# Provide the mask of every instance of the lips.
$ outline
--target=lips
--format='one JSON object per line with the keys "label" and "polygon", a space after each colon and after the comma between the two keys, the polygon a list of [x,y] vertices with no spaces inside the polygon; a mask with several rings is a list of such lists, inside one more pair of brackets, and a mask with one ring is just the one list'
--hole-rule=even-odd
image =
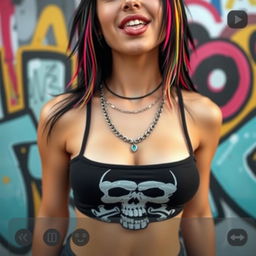
{"label": "lips", "polygon": [[147,27],[148,29],[148,24],[144,24],[146,25],[138,25],[134,27],[125,26],[124,29],[120,30],[127,35],[132,36],[137,36],[143,34],[145,31],[146,33]]}
{"label": "lips", "polygon": [[121,29],[124,29],[125,24],[130,21],[133,20],[140,20],[146,23],[146,26],[150,21],[150,20],[144,16],[142,15],[130,15],[128,16],[127,16],[123,19],[119,25],[120,30]]}

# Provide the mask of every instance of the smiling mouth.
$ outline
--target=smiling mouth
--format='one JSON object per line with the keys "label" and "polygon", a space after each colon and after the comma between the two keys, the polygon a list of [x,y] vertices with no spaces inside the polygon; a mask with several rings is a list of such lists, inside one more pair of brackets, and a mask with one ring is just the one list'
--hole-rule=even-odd
{"label": "smiling mouth", "polygon": [[146,21],[148,22],[144,21],[140,21],[140,23],[128,22],[125,24],[119,26],[120,29],[125,29],[127,27],[134,28],[138,28],[149,24],[151,21]]}

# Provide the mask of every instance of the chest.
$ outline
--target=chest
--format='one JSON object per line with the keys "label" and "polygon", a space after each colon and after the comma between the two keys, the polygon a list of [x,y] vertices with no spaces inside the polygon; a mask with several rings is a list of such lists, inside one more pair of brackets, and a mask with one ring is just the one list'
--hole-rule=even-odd
{"label": "chest", "polygon": [[[187,142],[184,133],[183,127],[178,115],[175,111],[171,112],[165,108],[156,126],[150,135],[141,142],[137,144],[138,148],[136,154],[131,151],[131,145],[116,136],[111,130],[104,118],[101,109],[94,106],[91,113],[91,118],[88,137],[86,143],[85,151],[82,153],[88,158],[99,162],[135,165],[151,164],[176,161],[183,159],[188,156],[188,151]],[[128,115],[121,115],[113,116],[113,122],[120,132],[125,136],[134,139],[142,135],[145,131],[152,120],[152,113],[132,116]],[[81,148],[85,126],[85,118],[81,118],[79,122],[74,122],[70,130],[67,142],[67,150],[70,154],[72,158],[78,155]],[[191,141],[194,149],[196,148],[199,140],[197,130],[193,123],[188,117],[187,124]]]}

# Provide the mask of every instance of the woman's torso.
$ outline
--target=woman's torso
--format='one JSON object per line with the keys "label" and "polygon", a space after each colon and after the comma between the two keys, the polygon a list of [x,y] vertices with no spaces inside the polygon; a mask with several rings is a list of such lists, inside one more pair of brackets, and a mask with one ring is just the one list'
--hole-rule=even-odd
{"label": "woman's torso", "polygon": [[[181,119],[178,105],[172,109],[165,103],[164,110],[155,129],[147,139],[138,144],[139,150],[135,153],[131,153],[129,149],[129,145],[118,138],[111,132],[104,119],[100,105],[99,97],[94,97],[91,103],[91,114],[88,137],[86,143],[84,152],[81,147],[84,134],[86,119],[85,111],[81,111],[76,117],[76,121],[72,122],[69,129],[69,135],[66,142],[67,149],[73,162],[77,160],[80,152],[81,156],[87,164],[94,163],[118,164],[130,166],[137,165],[154,165],[164,163],[171,163],[176,162],[185,163],[190,156],[189,143],[194,151],[198,147],[199,139],[196,126],[186,111],[186,123],[189,136],[189,142],[184,133],[184,124]],[[83,213],[76,206],[75,211],[77,218],[77,223],[76,228],[82,228],[88,231],[90,237],[89,242],[85,246],[79,247],[71,240],[71,249],[78,255],[110,255],[137,256],[146,255],[150,256],[159,255],[177,255],[179,248],[179,226],[182,214],[182,211],[173,217],[163,221],[153,222],[149,223],[145,229],[137,230],[132,230],[126,229],[118,223],[106,223],[97,219],[92,218]],[[115,123],[126,136],[134,138],[141,134],[147,127],[148,121],[151,120],[157,108],[144,113],[131,117],[127,115],[123,117],[113,112],[113,116],[117,122],[120,117],[120,123]],[[74,167],[72,173],[74,178],[75,174]],[[185,92],[187,96],[189,99],[189,94]],[[184,101],[186,105],[186,99],[184,96]]]}

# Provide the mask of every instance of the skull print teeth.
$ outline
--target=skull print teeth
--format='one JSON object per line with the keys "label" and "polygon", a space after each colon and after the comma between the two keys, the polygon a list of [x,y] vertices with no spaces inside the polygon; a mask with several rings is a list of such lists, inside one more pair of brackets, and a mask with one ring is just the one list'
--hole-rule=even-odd
{"label": "skull print teeth", "polygon": [[140,220],[135,220],[131,218],[123,216],[122,217],[120,221],[120,222],[124,228],[134,230],[141,229],[145,228],[148,224],[149,223],[149,219],[148,218],[144,218]]}
{"label": "skull print teeth", "polygon": [[149,221],[147,217],[146,218],[136,219],[130,218],[126,216],[120,215],[122,216],[122,220],[126,222],[133,223],[131,224],[138,223],[139,223],[143,220],[147,221],[145,222],[149,222]]}
{"label": "skull print teeth", "polygon": [[141,217],[146,214],[146,210],[143,208],[135,208],[137,207],[135,204],[134,208],[131,208],[123,207],[122,210],[123,215],[131,217]]}

